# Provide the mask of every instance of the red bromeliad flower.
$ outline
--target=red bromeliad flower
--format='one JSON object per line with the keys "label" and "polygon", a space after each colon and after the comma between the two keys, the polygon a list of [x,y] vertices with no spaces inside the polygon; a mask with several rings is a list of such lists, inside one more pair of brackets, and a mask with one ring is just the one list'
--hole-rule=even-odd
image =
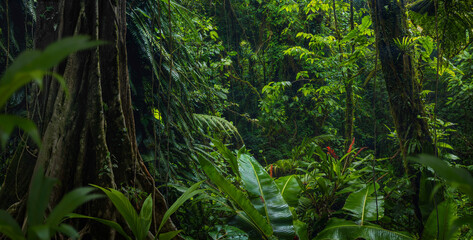
{"label": "red bromeliad flower", "polygon": [[327,148],[328,152],[333,158],[338,159],[338,157],[335,153],[333,149],[331,149],[328,145]]}
{"label": "red bromeliad flower", "polygon": [[353,137],[353,139],[351,143],[347,152],[347,153],[351,152],[353,146],[355,141],[355,137]]}
{"label": "red bromeliad flower", "polygon": [[273,175],[273,164],[271,164],[270,167],[270,176],[272,179]]}

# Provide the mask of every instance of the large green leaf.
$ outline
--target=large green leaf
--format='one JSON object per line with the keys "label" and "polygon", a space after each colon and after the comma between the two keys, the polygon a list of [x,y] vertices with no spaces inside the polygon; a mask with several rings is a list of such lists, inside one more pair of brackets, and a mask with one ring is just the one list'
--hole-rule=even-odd
{"label": "large green leaf", "polygon": [[117,223],[113,221],[103,219],[89,216],[80,214],[72,213],[71,213],[66,216],[69,218],[78,218],[91,219],[95,221],[99,222],[108,226],[114,229],[124,237],[125,237],[125,239],[129,240],[133,239],[129,236],[128,236],[121,226]]}
{"label": "large green leaf", "polygon": [[157,239],[162,240],[170,240],[174,238],[176,236],[181,232],[183,231],[181,230],[175,230],[177,231],[173,231],[165,233],[159,234],[159,238]]}
{"label": "large green leaf", "polygon": [[137,239],[142,240],[137,237],[140,236],[138,223],[139,219],[138,214],[125,195],[118,191],[113,189],[106,189],[96,185],[91,185],[103,191],[111,201],[128,224],[134,235]]}
{"label": "large green leaf", "polygon": [[[71,53],[103,44],[105,42],[99,41],[90,41],[90,38],[86,36],[76,36],[64,38],[50,45],[43,51],[34,50],[26,51],[19,55],[5,73],[0,80],[0,108],[2,108],[11,95],[20,88],[31,81],[36,80],[39,84],[45,74],[49,74],[49,69],[58,64],[67,56]],[[63,80],[60,84],[64,84]]]}
{"label": "large green leaf", "polygon": [[66,194],[52,211],[46,220],[46,224],[50,226],[58,226],[62,221],[67,214],[71,213],[78,207],[86,202],[104,196],[99,194],[88,194],[95,189],[94,188],[88,187],[81,187],[83,188],[78,188]]}
{"label": "large green leaf", "polygon": [[29,135],[38,146],[42,145],[41,144],[39,133],[35,124],[31,120],[17,116],[13,115],[6,115],[0,114],[0,138],[1,148],[5,148],[7,142],[12,131],[17,127],[19,128]]}
{"label": "large green leaf", "polygon": [[[57,79],[64,88],[67,95],[67,90],[65,87],[65,81],[61,76],[55,73],[49,72],[52,67],[60,63],[65,57],[74,52],[103,44],[105,42],[99,41],[90,41],[88,36],[76,36],[74,37],[68,37],[58,41],[50,45],[43,51],[33,50],[25,51],[17,57],[10,67],[7,68],[0,80],[0,110],[5,105],[10,97],[23,86],[35,80],[41,88],[44,75],[51,75]],[[38,146],[40,146],[40,138],[36,127],[34,123],[26,119],[20,117],[7,115],[0,115],[0,144],[4,147],[12,131],[15,127],[19,127],[32,137]]]}
{"label": "large green leaf", "polygon": [[459,229],[464,225],[468,225],[472,230],[473,226],[473,216],[469,215],[465,216],[463,216],[458,218],[453,221],[450,227],[447,237],[447,239],[449,239],[453,236],[456,236],[458,232]]}
{"label": "large green leaf", "polygon": [[28,224],[30,226],[39,225],[43,224],[45,211],[47,207],[49,202],[50,194],[54,186],[58,182],[56,179],[50,178],[44,176],[44,169],[41,165],[37,170],[32,180],[31,187],[28,196],[27,206]]}
{"label": "large green leaf", "polygon": [[[364,186],[361,190],[351,193],[348,197],[343,208],[343,209],[351,212],[354,217],[361,220],[360,224],[363,225],[367,221],[373,221],[378,219],[382,217],[384,213],[384,209],[383,207],[384,201],[381,196],[375,197],[376,196],[371,196],[374,192],[374,188],[373,184],[369,184]],[[380,187],[376,184],[376,190]]]}
{"label": "large green leaf", "polygon": [[293,217],[288,205],[284,200],[276,184],[263,167],[249,154],[240,154],[238,159],[239,167],[243,185],[246,190],[252,194],[257,196],[260,198],[252,202],[256,205],[261,204],[265,216],[268,223],[271,224],[275,236],[282,238],[289,238],[295,235],[293,224]]}
{"label": "large green leaf", "polygon": [[379,226],[375,225],[367,225],[361,226],[351,221],[333,218],[329,222],[326,228],[316,236],[315,240],[342,240],[362,238],[367,239],[378,239],[401,240],[414,240],[415,238],[408,233],[398,232],[388,230],[384,229]]}
{"label": "large green leaf", "polygon": [[62,223],[58,227],[54,228],[54,230],[64,234],[68,236],[72,239],[78,239],[80,236],[76,229],[70,225]]}
{"label": "large green leaf", "polygon": [[187,189],[169,208],[164,215],[158,230],[158,234],[159,233],[161,229],[172,214],[186,201],[190,198],[197,194],[201,194],[204,190],[197,190],[197,188],[204,182],[202,181],[196,183]]}
{"label": "large green leaf", "polygon": [[432,239],[443,240],[458,239],[458,228],[456,229],[457,231],[449,233],[451,228],[452,230],[452,225],[456,219],[456,210],[455,205],[448,201],[445,201],[437,205],[437,208],[433,210],[428,219],[424,227],[424,230],[422,236],[423,239]]}
{"label": "large green leaf", "polygon": [[298,196],[301,190],[299,183],[296,178],[298,177],[295,175],[291,175],[287,176],[281,177],[275,180],[276,183],[284,199],[288,204],[289,206],[293,207],[297,207],[299,198]]}
{"label": "large green leaf", "polygon": [[16,221],[5,211],[4,210],[0,210],[0,233],[3,234],[11,239],[21,240],[25,239],[22,232],[20,227]]}
{"label": "large green leaf", "polygon": [[153,206],[153,199],[151,194],[149,194],[147,198],[145,200],[142,206],[139,216],[138,227],[138,231],[140,235],[140,236],[136,237],[140,239],[145,239],[145,238],[148,234],[151,224],[152,220]]}
{"label": "large green leaf", "polygon": [[444,179],[451,185],[456,188],[468,195],[473,200],[473,178],[467,170],[450,166],[445,162],[438,158],[428,155],[422,154],[417,157],[418,158],[412,157],[410,159],[416,162],[420,163],[433,169],[435,172],[437,174]]}
{"label": "large green leaf", "polygon": [[221,191],[229,196],[229,200],[245,213],[249,222],[264,236],[271,236],[273,233],[271,226],[259,212],[255,208],[248,199],[246,195],[225,179],[209,161],[200,156],[199,157],[199,161],[203,170],[213,183],[217,185]]}

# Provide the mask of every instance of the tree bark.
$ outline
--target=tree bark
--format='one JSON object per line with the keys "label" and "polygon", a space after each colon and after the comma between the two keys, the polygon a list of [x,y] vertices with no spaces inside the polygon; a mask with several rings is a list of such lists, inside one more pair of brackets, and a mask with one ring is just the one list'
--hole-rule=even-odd
{"label": "tree bark", "polygon": [[376,41],[388,95],[390,108],[398,138],[403,162],[404,173],[408,176],[414,174],[410,181],[414,193],[412,196],[412,202],[417,221],[417,229],[420,235],[423,230],[423,217],[419,206],[420,176],[419,172],[415,173],[413,168],[410,167],[407,162],[407,156],[422,153],[434,153],[434,146],[429,131],[428,125],[424,117],[425,116],[423,104],[419,96],[420,89],[412,59],[409,53],[410,47],[403,46],[402,49],[395,43],[395,39],[401,41],[404,37],[408,37],[404,4],[404,0],[399,1],[395,0],[370,0],[371,15],[375,29]]}
{"label": "tree bark", "polygon": [[394,122],[404,162],[404,168],[407,172],[407,163],[405,160],[408,155],[423,152],[433,152],[433,146],[427,123],[423,117],[425,116],[423,105],[419,96],[420,87],[416,79],[416,75],[411,56],[405,49],[401,50],[394,42],[395,39],[402,41],[403,37],[408,37],[404,13],[404,5],[403,1],[382,0],[370,0],[370,6],[372,9],[372,19],[375,26],[375,32],[377,40],[377,46],[387,89],[391,112]]}
{"label": "tree bark", "polygon": [[[29,180],[16,181],[18,169],[29,174],[41,164],[45,167],[46,175],[60,180],[61,184],[55,188],[51,197],[51,206],[57,203],[65,193],[77,187],[92,184],[113,188],[122,187],[131,187],[140,189],[155,196],[155,220],[159,224],[167,208],[164,198],[154,187],[154,180],[149,174],[141,159],[137,146],[135,132],[127,65],[126,40],[126,1],[120,0],[75,1],[65,0],[52,1],[46,0],[38,0],[37,5],[37,25],[35,33],[35,47],[41,49],[56,40],[71,35],[88,35],[95,39],[105,40],[109,43],[91,50],[72,54],[59,66],[55,67],[54,71],[64,76],[69,93],[68,97],[55,80],[46,79],[44,87],[38,97],[39,110],[35,118],[42,136],[43,145],[36,156],[32,154],[23,154],[26,161],[19,158],[11,164],[5,181],[0,193],[0,208],[6,208],[26,198]],[[100,200],[90,204],[84,214],[112,220],[117,219],[117,213],[108,201]],[[89,229],[90,237],[98,239],[115,239],[115,233],[106,227],[94,223],[83,229]],[[175,230],[173,223],[169,220],[162,231],[165,232]]]}

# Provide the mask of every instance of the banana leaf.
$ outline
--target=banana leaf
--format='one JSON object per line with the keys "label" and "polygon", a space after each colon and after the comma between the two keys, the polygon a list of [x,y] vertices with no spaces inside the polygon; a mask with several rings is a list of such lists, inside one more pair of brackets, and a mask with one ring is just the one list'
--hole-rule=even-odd
{"label": "banana leaf", "polygon": [[[250,224],[262,234],[262,235],[267,237],[273,235],[273,230],[271,226],[259,212],[255,208],[248,199],[246,195],[225,179],[209,161],[201,156],[199,156],[199,161],[202,168],[206,174],[214,184],[218,186],[221,191],[228,195],[230,201],[245,213],[238,215],[245,216],[244,220]],[[238,209],[236,212],[239,213]]]}
{"label": "banana leaf", "polygon": [[317,236],[314,240],[342,240],[363,238],[366,239],[378,239],[401,240],[414,240],[415,238],[408,233],[392,231],[384,229],[379,226],[375,225],[366,225],[362,226],[355,223],[351,221],[341,219],[333,218],[329,222],[326,228],[321,232]]}
{"label": "banana leaf", "polygon": [[448,182],[450,185],[466,194],[473,200],[473,178],[467,170],[460,168],[450,166],[445,162],[438,158],[428,155],[422,154],[417,157],[411,157],[410,159],[416,162],[432,168],[435,172],[437,174]]}
{"label": "banana leaf", "polygon": [[[367,221],[372,221],[376,220],[380,218],[384,215],[384,211],[383,204],[384,206],[384,201],[381,196],[371,196],[374,192],[374,188],[373,184],[369,184],[364,187],[360,190],[356,192],[351,193],[348,197],[343,208],[345,210],[349,211],[356,218],[361,220],[360,225],[362,225]],[[378,189],[380,185],[376,184],[376,189]]]}
{"label": "banana leaf", "polygon": [[243,185],[246,190],[253,195],[257,196],[257,199],[253,202],[256,208],[261,208],[268,224],[272,226],[275,236],[285,239],[295,236],[295,231],[293,225],[293,217],[288,205],[282,196],[276,184],[270,176],[260,164],[249,154],[240,154],[238,159],[239,167]]}
{"label": "banana leaf", "polygon": [[[451,227],[457,218],[455,205],[448,201],[445,201],[437,205],[437,209],[433,209],[425,225],[424,230],[422,236],[423,239],[434,239],[443,240],[458,239],[458,232],[459,234],[458,228],[454,231],[450,232],[450,229],[454,229]],[[436,216],[438,211],[438,217]]]}
{"label": "banana leaf", "polygon": [[293,207],[297,207],[298,205],[298,196],[301,190],[301,188],[296,178],[298,176],[294,175],[291,175],[287,176],[281,177],[276,180],[275,181],[284,199],[288,204],[289,206]]}

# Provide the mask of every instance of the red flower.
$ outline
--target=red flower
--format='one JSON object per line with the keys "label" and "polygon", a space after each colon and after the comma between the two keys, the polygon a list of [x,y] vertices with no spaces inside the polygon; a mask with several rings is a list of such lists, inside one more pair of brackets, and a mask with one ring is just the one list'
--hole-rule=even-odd
{"label": "red flower", "polygon": [[347,153],[351,152],[353,146],[355,141],[355,137],[353,137],[353,139],[351,143],[347,152]]}
{"label": "red flower", "polygon": [[328,152],[333,158],[338,159],[338,157],[335,153],[333,149],[331,149],[328,145],[327,148]]}
{"label": "red flower", "polygon": [[271,164],[270,167],[270,176],[272,179],[273,175],[273,164]]}

